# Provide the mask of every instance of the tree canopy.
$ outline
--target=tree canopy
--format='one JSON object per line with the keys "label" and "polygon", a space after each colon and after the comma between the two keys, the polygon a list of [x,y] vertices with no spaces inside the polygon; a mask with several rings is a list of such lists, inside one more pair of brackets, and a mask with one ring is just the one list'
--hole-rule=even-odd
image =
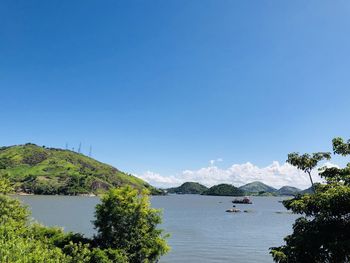
{"label": "tree canopy", "polygon": [[96,210],[95,214],[96,218],[94,224],[97,231],[96,239],[101,248],[111,248],[121,250],[128,256],[129,262],[157,262],[160,256],[166,253],[169,249],[165,241],[165,237],[162,230],[157,229],[157,225],[161,223],[161,217],[160,210],[154,209],[150,207],[149,197],[146,189],[140,196],[138,191],[128,186],[122,188],[118,188],[111,190],[102,198],[102,202],[96,206]]}
{"label": "tree canopy", "polygon": [[[271,248],[271,253],[275,262],[284,263],[301,263],[305,262],[328,263],[350,262],[350,163],[344,168],[324,168],[320,171],[320,175],[326,182],[322,184],[315,184],[316,192],[311,194],[299,195],[290,200],[284,201],[284,204],[287,209],[302,215],[293,225],[293,233],[285,238],[286,244],[282,246]],[[349,141],[345,142],[340,137],[333,139],[333,153],[345,156],[350,155],[350,146]],[[315,163],[311,163],[308,167],[314,167]],[[315,156],[320,158],[325,156]],[[298,163],[293,164],[298,167]],[[326,158],[330,157],[327,153]]]}
{"label": "tree canopy", "polygon": [[331,158],[331,154],[328,152],[319,152],[311,154],[307,154],[307,153],[301,155],[295,152],[293,153],[288,154],[288,157],[287,162],[299,169],[303,171],[309,175],[309,177],[313,191],[315,191],[314,184],[311,173],[312,171],[317,165],[320,161],[325,159],[329,160]]}
{"label": "tree canopy", "polygon": [[[129,263],[157,262],[160,256],[166,253],[169,249],[161,230],[156,227],[161,221],[160,211],[151,208],[147,191],[140,193],[130,187],[125,187],[110,190],[96,209],[96,218],[95,225],[99,233],[96,237],[89,239],[78,233],[65,233],[61,228],[46,227],[29,221],[29,211],[20,201],[7,195],[13,189],[6,178],[0,178],[0,256],[1,262],[52,263]],[[111,230],[110,234],[104,231]]]}

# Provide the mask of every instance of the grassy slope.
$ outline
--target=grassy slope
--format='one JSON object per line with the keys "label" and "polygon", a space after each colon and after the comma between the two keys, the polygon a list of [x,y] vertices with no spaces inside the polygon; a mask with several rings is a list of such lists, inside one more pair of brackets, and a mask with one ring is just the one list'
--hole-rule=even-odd
{"label": "grassy slope", "polygon": [[11,180],[18,183],[18,189],[25,192],[41,194],[69,194],[100,193],[112,186],[130,185],[138,189],[148,188],[153,191],[155,189],[142,180],[131,175],[126,174],[111,166],[97,161],[82,154],[67,150],[41,147],[33,144],[26,144],[0,148],[0,174],[7,174]]}

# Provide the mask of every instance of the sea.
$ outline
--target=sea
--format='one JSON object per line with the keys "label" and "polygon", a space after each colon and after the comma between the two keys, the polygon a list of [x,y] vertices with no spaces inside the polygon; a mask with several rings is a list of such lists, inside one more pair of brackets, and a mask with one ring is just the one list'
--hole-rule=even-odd
{"label": "sea", "polygon": [[[151,201],[153,207],[161,209],[163,214],[163,222],[159,227],[163,229],[165,233],[169,233],[168,243],[171,247],[171,251],[160,259],[160,263],[182,263],[186,262],[195,263],[229,262],[238,263],[273,263],[269,248],[283,244],[283,238],[292,232],[292,224],[298,216],[291,213],[284,208],[281,201],[287,197],[251,197],[252,204],[232,204],[233,197],[228,197],[193,195],[168,195],[166,196],[152,196]],[[41,196],[18,196],[30,209],[34,220],[49,226],[60,226],[66,231],[80,232],[89,237],[93,236],[95,232],[92,222],[94,218],[94,208],[100,201],[99,197],[76,196]],[[229,213],[225,211],[234,206],[242,212]]]}

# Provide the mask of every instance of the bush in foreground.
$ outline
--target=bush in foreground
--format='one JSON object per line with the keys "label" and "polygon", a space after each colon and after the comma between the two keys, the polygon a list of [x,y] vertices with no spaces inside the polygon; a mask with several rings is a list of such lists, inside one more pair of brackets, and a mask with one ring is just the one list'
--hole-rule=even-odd
{"label": "bush in foreground", "polygon": [[130,263],[157,262],[159,258],[169,250],[162,231],[156,227],[161,221],[160,211],[150,207],[148,192],[139,192],[129,187],[125,187],[110,190],[102,199],[102,203],[96,206],[96,215],[95,226],[98,233],[95,238],[89,239],[78,233],[65,233],[61,228],[47,227],[37,224],[30,223],[28,209],[17,200],[6,195],[11,187],[6,179],[0,178],[0,262],[23,263],[55,263]]}

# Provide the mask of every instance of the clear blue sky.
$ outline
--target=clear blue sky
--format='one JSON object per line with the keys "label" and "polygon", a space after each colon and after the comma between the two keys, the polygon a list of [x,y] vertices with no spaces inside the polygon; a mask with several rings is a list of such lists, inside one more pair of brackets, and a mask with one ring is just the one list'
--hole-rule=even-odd
{"label": "clear blue sky", "polygon": [[129,172],[138,173],[150,170],[165,174],[173,174],[185,169],[195,169],[206,166],[210,159],[223,158],[222,166],[249,161],[260,166],[269,165],[274,159],[283,163],[288,152],[330,150],[330,140],[337,135],[350,138],[350,1],[262,1],[207,0],[111,1],[18,1],[8,0],[0,2],[0,64],[1,114],[0,145],[9,145],[30,142],[48,146],[64,147],[66,142],[75,147],[81,142],[84,153],[92,144],[94,157]]}

